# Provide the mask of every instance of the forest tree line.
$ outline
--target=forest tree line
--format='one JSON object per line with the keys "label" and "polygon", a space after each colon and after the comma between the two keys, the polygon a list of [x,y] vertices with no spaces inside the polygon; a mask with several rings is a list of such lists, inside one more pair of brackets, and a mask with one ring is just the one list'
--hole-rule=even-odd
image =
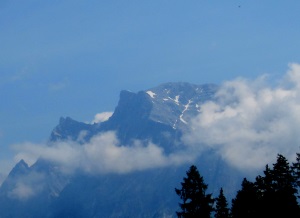
{"label": "forest tree line", "polygon": [[208,186],[194,164],[187,171],[179,189],[175,188],[175,192],[180,198],[180,211],[175,212],[179,218],[208,218],[212,217],[219,218],[264,218],[273,217],[296,218],[300,217],[300,153],[296,153],[296,161],[290,164],[286,158],[280,154],[277,155],[277,161],[272,166],[266,165],[263,175],[258,175],[254,182],[248,181],[245,177],[242,182],[241,188],[237,193],[230,207],[221,187],[218,197],[213,198],[212,194],[206,194]]}

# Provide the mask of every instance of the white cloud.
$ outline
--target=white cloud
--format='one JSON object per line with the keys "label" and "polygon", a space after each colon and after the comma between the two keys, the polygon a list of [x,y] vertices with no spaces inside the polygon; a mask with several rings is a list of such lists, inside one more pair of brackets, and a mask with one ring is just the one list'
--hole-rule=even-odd
{"label": "white cloud", "polygon": [[289,69],[279,85],[275,87],[267,84],[266,77],[262,77],[252,81],[240,78],[232,81],[225,82],[216,95],[216,100],[207,102],[201,106],[201,111],[197,117],[193,119],[190,131],[183,136],[183,141],[195,149],[201,149],[212,148],[227,161],[234,166],[241,169],[255,169],[263,167],[266,163],[272,163],[278,152],[289,158],[293,158],[296,152],[299,152],[300,138],[299,130],[300,128],[300,65],[296,64],[290,64]]}
{"label": "white cloud", "polygon": [[114,132],[106,132],[92,138],[89,142],[82,144],[73,141],[53,143],[51,146],[47,145],[27,143],[12,146],[17,152],[15,157],[15,161],[18,161],[22,159],[30,165],[34,163],[39,157],[51,161],[61,168],[62,171],[66,173],[71,173],[75,170],[82,170],[89,173],[107,173],[111,172],[116,173],[126,173],[138,170],[142,170],[173,165],[178,165],[187,162],[192,161],[195,157],[188,154],[178,152],[166,155],[162,148],[152,143],[144,144],[137,140],[132,145],[121,145]]}
{"label": "white cloud", "polygon": [[96,114],[93,121],[91,122],[94,123],[98,123],[103,122],[107,120],[112,116],[113,112],[104,112]]}

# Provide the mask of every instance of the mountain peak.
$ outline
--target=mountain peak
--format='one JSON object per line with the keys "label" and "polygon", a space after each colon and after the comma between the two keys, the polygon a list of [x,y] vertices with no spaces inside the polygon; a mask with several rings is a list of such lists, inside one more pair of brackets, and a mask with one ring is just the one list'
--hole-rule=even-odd
{"label": "mountain peak", "polygon": [[51,134],[50,139],[50,141],[69,140],[69,139],[73,140],[77,140],[77,138],[80,132],[82,131],[86,131],[90,132],[93,127],[93,125],[88,124],[81,122],[76,121],[69,117],[63,118],[65,117],[61,117],[59,120],[59,124],[55,127]]}
{"label": "mountain peak", "polygon": [[16,167],[21,168],[29,168],[27,163],[22,159],[16,164]]}
{"label": "mountain peak", "polygon": [[9,175],[9,177],[14,177],[16,175],[22,175],[26,174],[29,170],[30,168],[26,162],[23,159],[19,161],[12,170]]}
{"label": "mountain peak", "polygon": [[64,118],[65,117],[60,117],[59,122],[60,125],[62,125],[66,123],[70,123],[74,121],[72,118],[68,117]]}

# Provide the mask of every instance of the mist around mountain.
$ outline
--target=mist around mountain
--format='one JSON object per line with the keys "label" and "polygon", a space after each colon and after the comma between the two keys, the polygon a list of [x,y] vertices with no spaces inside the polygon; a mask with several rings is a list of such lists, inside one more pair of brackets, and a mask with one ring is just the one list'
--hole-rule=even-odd
{"label": "mist around mountain", "polygon": [[[167,83],[152,89],[135,93],[127,91],[121,91],[118,105],[110,118],[104,122],[89,124],[76,121],[68,117],[59,119],[59,123],[51,133],[49,143],[45,145],[29,145],[19,156],[22,160],[16,165],[2,185],[0,192],[1,208],[0,213],[1,217],[64,217],[174,217],[177,206],[177,199],[174,193],[174,187],[177,186],[182,176],[191,162],[198,162],[203,172],[212,183],[212,189],[218,189],[222,181],[216,177],[228,178],[229,168],[224,162],[211,151],[207,151],[198,157],[187,150],[181,139],[188,126],[189,119],[199,113],[200,105],[213,97],[218,88],[216,85],[194,85],[186,83]],[[35,155],[37,159],[30,167],[23,159],[33,160]],[[236,181],[228,179],[228,188]]]}
{"label": "mist around mountain", "polygon": [[[298,127],[296,106],[298,105],[300,81],[295,79],[298,72],[297,66],[292,67],[285,79],[289,85],[275,87],[267,86],[261,78],[254,81],[236,80],[220,85],[197,85],[186,83],[168,83],[136,93],[121,90],[119,102],[112,115],[106,120],[90,124],[76,121],[68,117],[59,119],[59,124],[53,129],[48,143],[44,145],[30,144],[20,145],[17,156],[20,161],[10,173],[0,188],[0,217],[175,217],[175,212],[178,208],[178,199],[174,191],[179,184],[188,167],[194,163],[209,185],[208,189],[216,198],[221,186],[227,199],[232,199],[239,188],[243,177],[254,175],[275,157],[277,153],[282,153],[289,158],[295,155],[297,138],[291,136],[296,133],[294,128]],[[292,144],[287,150],[286,142]],[[292,123],[285,121],[296,121]]]}

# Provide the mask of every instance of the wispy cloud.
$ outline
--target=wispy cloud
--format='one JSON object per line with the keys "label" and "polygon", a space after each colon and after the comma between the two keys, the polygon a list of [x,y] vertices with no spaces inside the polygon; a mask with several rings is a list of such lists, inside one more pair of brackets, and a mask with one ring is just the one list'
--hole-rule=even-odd
{"label": "wispy cloud", "polygon": [[252,81],[241,78],[226,82],[221,87],[215,97],[216,101],[209,101],[201,106],[201,111],[198,116],[193,119],[190,130],[183,136],[183,141],[195,149],[201,149],[212,148],[225,160],[235,167],[242,169],[255,169],[263,167],[265,164],[273,161],[277,153],[281,153],[285,155],[289,158],[293,158],[296,152],[299,152],[300,138],[299,130],[300,128],[300,64],[290,64],[288,71],[277,86],[268,85],[266,77],[261,77]]}
{"label": "wispy cloud", "polygon": [[45,181],[45,177],[42,173],[32,172],[31,172],[27,175],[23,175],[17,178],[15,181],[14,187],[8,192],[8,197],[13,199],[17,199],[23,201],[25,201],[38,194],[44,189]]}
{"label": "wispy cloud", "polygon": [[26,79],[32,75],[32,72],[28,66],[23,67],[20,71],[19,71],[14,74],[10,77],[10,81],[14,82],[17,81],[25,80]]}
{"label": "wispy cloud", "polygon": [[65,80],[54,83],[49,84],[48,87],[50,91],[55,91],[53,92],[58,91],[65,89],[67,86],[68,88],[69,82],[66,78]]}
{"label": "wispy cloud", "polygon": [[94,120],[90,123],[98,123],[103,122],[107,120],[112,116],[113,112],[101,112],[103,113],[99,113],[95,115]]}

